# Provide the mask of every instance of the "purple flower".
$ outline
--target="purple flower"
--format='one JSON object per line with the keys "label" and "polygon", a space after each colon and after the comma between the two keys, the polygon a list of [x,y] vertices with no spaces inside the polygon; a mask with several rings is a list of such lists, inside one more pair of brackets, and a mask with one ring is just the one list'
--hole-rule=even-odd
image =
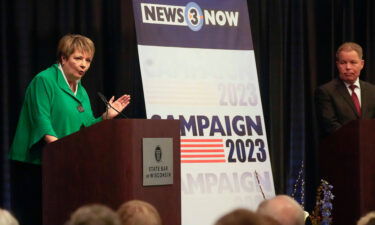
{"label": "purple flower", "polygon": [[317,196],[316,200],[315,213],[312,214],[312,219],[313,224],[326,225],[330,225],[332,221],[331,214],[331,210],[333,209],[333,205],[331,201],[334,197],[334,196],[331,191],[334,187],[327,182],[328,181],[322,180],[321,179],[321,183],[317,191]]}
{"label": "purple flower", "polygon": [[322,206],[323,209],[332,209],[333,207],[332,203],[330,202],[324,202]]}
{"label": "purple flower", "polygon": [[322,217],[329,217],[331,214],[329,210],[323,210],[322,213]]}

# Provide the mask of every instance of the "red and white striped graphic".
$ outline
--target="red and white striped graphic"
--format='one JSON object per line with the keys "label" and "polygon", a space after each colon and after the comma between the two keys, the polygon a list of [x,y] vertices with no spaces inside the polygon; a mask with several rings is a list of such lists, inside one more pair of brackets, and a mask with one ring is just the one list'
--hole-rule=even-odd
{"label": "red and white striped graphic", "polygon": [[223,139],[181,139],[181,163],[225,163],[226,161],[224,152],[224,148]]}

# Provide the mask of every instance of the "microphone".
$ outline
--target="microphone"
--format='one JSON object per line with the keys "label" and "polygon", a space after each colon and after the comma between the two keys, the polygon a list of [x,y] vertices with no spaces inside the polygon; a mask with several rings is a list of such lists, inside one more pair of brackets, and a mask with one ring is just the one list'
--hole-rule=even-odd
{"label": "microphone", "polygon": [[118,113],[125,118],[128,118],[126,115],[116,109],[108,102],[106,98],[101,92],[97,92],[97,93],[100,98],[105,104],[108,109],[108,106],[114,110]]}

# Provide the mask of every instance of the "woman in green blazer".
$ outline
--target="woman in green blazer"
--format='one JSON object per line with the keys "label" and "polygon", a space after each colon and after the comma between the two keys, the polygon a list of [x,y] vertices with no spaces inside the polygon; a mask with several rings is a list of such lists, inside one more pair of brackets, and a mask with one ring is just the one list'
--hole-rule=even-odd
{"label": "woman in green blazer", "polygon": [[40,166],[43,146],[58,139],[78,131],[82,127],[86,127],[106,119],[111,119],[118,115],[130,102],[130,95],[123,95],[115,101],[113,97],[108,101],[111,105],[103,115],[95,119],[92,111],[88,95],[81,83],[82,78],[90,67],[95,51],[94,43],[87,37],[80,35],[69,34],[60,39],[57,50],[57,63],[36,75],[27,88],[24,101],[12,146],[10,152],[12,179],[12,203],[15,215],[19,218],[21,224],[41,224],[41,171]]}

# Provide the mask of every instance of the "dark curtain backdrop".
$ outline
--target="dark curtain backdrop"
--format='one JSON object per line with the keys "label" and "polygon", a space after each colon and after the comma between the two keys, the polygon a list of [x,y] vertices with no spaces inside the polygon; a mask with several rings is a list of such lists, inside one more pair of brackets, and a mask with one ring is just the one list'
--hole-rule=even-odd
{"label": "dark curtain backdrop", "polygon": [[[366,65],[360,78],[375,83],[375,63],[372,63],[375,55],[375,1],[368,0],[247,0],[249,11],[268,139],[276,191],[278,193],[292,194],[297,177],[303,162],[305,169],[306,193],[302,197],[300,188],[297,188],[297,199],[306,198],[310,203],[317,185],[315,181],[319,178],[316,172],[316,153],[317,139],[313,103],[313,92],[316,86],[327,82],[337,75],[334,60],[335,49],[344,41],[354,41],[363,46]],[[132,95],[132,103],[124,112],[131,118],[146,118],[136,42],[136,37],[131,0],[23,0],[1,0],[0,25],[1,29],[0,46],[1,93],[0,98],[1,109],[0,170],[0,207],[10,208],[9,162],[7,155],[15,130],[26,87],[33,77],[39,72],[55,62],[55,51],[58,39],[66,33],[79,33],[91,37],[96,45],[96,54],[91,68],[83,81],[91,99],[94,112],[98,115],[105,109],[96,94],[99,90],[108,97],[125,93]],[[306,206],[310,212],[311,205]]]}

